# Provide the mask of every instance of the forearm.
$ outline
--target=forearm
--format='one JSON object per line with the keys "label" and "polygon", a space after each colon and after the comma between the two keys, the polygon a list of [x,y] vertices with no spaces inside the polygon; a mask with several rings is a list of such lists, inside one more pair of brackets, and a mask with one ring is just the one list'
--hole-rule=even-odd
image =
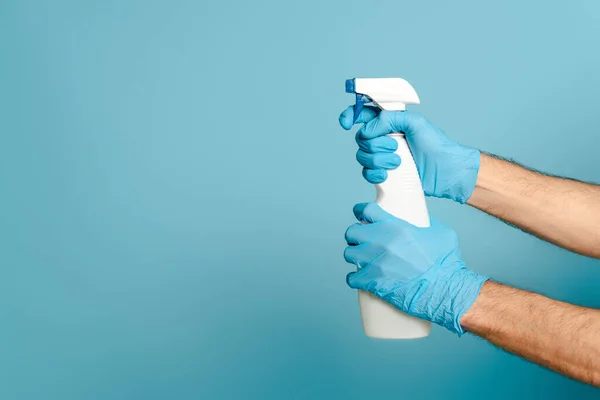
{"label": "forearm", "polygon": [[460,323],[464,329],[510,352],[565,375],[592,385],[600,387],[600,311],[571,305],[550,299],[540,295],[516,289],[488,281],[483,286],[479,296],[469,311],[462,316]]}
{"label": "forearm", "polygon": [[482,154],[476,187],[467,203],[554,244],[584,255],[600,258],[600,187],[582,182],[566,179],[548,176],[526,169],[513,163]]}

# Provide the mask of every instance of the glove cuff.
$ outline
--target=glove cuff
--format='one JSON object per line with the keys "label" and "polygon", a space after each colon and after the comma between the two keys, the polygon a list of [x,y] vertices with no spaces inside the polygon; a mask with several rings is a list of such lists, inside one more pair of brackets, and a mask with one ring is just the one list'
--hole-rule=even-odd
{"label": "glove cuff", "polygon": [[459,168],[458,175],[454,180],[459,183],[455,187],[451,189],[450,197],[457,202],[462,204],[466,203],[471,196],[477,183],[477,179],[480,166],[480,150],[464,146],[460,146],[463,147],[464,155],[463,161],[460,166],[456,166]]}
{"label": "glove cuff", "polygon": [[462,337],[465,332],[460,323],[460,319],[472,306],[479,294],[482,286],[489,278],[478,274],[466,268],[462,261],[454,261],[459,264],[457,269],[451,274],[439,280],[436,285],[443,284],[445,287],[441,290],[437,289],[441,295],[438,304],[429,304],[428,307],[432,312],[428,319],[435,323],[444,327]]}
{"label": "glove cuff", "polygon": [[483,285],[489,278],[478,274],[465,268],[463,271],[464,276],[462,280],[462,286],[454,301],[453,317],[451,322],[451,326],[447,328],[456,333],[460,336],[464,335],[465,331],[460,324],[461,317],[470,309],[477,299]]}

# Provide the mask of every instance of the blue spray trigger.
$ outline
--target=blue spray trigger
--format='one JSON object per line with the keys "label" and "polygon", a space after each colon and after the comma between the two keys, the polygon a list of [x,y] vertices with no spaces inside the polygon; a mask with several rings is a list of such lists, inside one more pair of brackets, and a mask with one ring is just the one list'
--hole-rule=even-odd
{"label": "blue spray trigger", "polygon": [[357,122],[359,116],[365,104],[370,102],[370,100],[367,96],[362,94],[356,93],[356,101],[354,111],[353,125]]}

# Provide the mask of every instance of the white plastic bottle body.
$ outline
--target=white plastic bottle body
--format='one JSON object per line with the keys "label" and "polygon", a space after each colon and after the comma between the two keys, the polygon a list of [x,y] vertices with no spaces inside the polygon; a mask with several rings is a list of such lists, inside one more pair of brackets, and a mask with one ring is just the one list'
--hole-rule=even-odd
{"label": "white plastic bottle body", "polygon": [[[431,224],[421,183],[415,163],[403,133],[394,133],[389,135],[398,141],[398,149],[396,153],[401,157],[401,164],[399,168],[392,170],[388,170],[388,178],[382,184],[376,185],[377,194],[376,201],[383,209],[398,218],[420,227],[427,227]],[[409,315],[400,311],[391,305],[365,291],[359,291],[359,299],[360,309],[364,330],[367,336],[375,338],[390,339],[406,339],[426,337],[430,334],[431,323]]]}

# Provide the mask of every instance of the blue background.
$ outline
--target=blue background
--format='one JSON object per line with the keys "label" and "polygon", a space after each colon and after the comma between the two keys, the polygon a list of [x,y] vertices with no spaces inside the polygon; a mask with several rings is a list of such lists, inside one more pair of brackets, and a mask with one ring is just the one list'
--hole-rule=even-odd
{"label": "blue background", "polygon": [[[598,180],[600,83],[600,3],[593,1],[378,1],[53,1],[2,0],[0,12],[0,399],[269,399],[462,398],[466,399],[597,398],[598,391],[511,356],[472,336],[458,337],[435,326],[429,339],[414,341],[373,341],[363,335],[355,292],[345,287],[344,276],[351,268],[342,259],[344,229],[353,222],[351,205],[374,198],[374,190],[361,178],[352,134],[339,129],[336,117],[353,99],[343,91],[345,78],[401,76],[412,82],[423,102],[415,107],[459,142],[515,159],[545,171],[586,180]],[[468,266],[503,282],[583,305],[600,308],[600,264],[537,240],[471,208],[439,200],[429,200],[430,211],[458,231]]]}

